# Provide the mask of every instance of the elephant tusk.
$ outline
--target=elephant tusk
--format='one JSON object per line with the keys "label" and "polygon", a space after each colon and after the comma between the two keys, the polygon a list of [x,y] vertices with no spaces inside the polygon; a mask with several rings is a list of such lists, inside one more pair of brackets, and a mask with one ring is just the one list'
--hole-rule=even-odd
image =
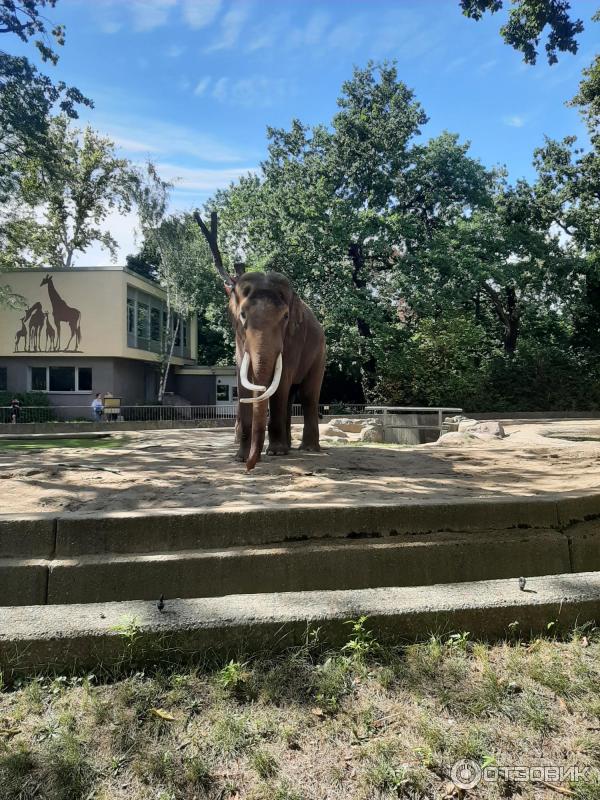
{"label": "elephant tusk", "polygon": [[240,379],[242,386],[249,390],[253,391],[266,392],[266,386],[256,385],[250,382],[248,378],[248,370],[250,363],[250,357],[247,351],[244,354],[240,370]]}
{"label": "elephant tusk", "polygon": [[252,398],[240,398],[240,403],[258,403],[271,397],[277,390],[280,382],[282,371],[282,354],[280,353],[276,361],[274,377],[270,386],[263,394]]}

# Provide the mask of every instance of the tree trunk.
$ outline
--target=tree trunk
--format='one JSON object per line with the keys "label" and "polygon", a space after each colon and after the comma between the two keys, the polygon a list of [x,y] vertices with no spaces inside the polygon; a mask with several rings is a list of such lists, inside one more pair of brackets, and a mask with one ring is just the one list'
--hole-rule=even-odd
{"label": "tree trunk", "polygon": [[510,286],[506,287],[502,290],[506,299],[504,304],[501,292],[495,289],[485,282],[481,284],[481,288],[491,301],[495,313],[502,326],[502,343],[505,353],[512,356],[515,352],[517,347],[518,338],[520,331],[520,310],[515,288]]}
{"label": "tree trunk", "polygon": [[[359,344],[359,353],[361,360],[361,380],[364,397],[367,401],[375,388],[377,369],[376,359],[369,351],[369,342],[373,337],[372,329],[368,321],[363,317],[359,316],[356,320],[357,329],[362,341]],[[353,243],[349,246],[348,253],[352,261],[352,280],[354,288],[364,296],[367,286],[367,282],[364,276],[364,258],[361,245],[357,243]]]}
{"label": "tree trunk", "polygon": [[167,318],[168,329],[171,334],[170,344],[166,343],[165,351],[161,365],[161,371],[159,385],[158,402],[162,404],[163,399],[166,389],[167,381],[175,343],[179,329],[180,323],[180,318],[178,318],[175,328],[172,333],[170,332],[171,325],[170,324],[171,316],[169,312]]}

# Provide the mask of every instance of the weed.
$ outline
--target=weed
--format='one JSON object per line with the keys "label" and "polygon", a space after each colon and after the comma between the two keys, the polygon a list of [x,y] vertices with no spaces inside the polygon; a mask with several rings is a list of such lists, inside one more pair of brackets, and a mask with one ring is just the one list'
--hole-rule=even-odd
{"label": "weed", "polygon": [[33,754],[24,745],[20,745],[18,748],[0,756],[0,784],[2,788],[4,800],[18,800],[22,797],[27,797],[26,791],[36,764]]}
{"label": "weed", "polygon": [[316,667],[313,676],[313,689],[315,698],[318,703],[329,711],[336,711],[343,696],[349,692],[351,684],[351,665],[347,658],[333,656],[326,659],[324,663]]}
{"label": "weed", "polygon": [[342,651],[350,654],[351,657],[360,660],[372,655],[380,650],[380,646],[371,632],[364,626],[367,621],[367,616],[362,616],[357,619],[345,622],[352,627],[352,634],[347,643],[342,647]]}
{"label": "weed", "polygon": [[250,762],[261,779],[266,780],[273,777],[277,774],[279,766],[277,760],[270,752],[258,748],[251,756]]}
{"label": "weed", "polygon": [[220,670],[217,675],[217,680],[220,686],[226,690],[237,695],[243,695],[250,674],[246,668],[247,664],[232,660]]}

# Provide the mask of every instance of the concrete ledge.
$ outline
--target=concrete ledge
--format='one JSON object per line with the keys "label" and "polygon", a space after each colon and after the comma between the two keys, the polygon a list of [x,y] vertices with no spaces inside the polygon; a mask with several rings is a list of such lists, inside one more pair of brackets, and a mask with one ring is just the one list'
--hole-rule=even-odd
{"label": "concrete ledge", "polygon": [[352,506],[297,505],[285,508],[250,507],[232,510],[223,508],[179,509],[167,512],[152,510],[137,512],[115,512],[98,516],[70,514],[57,517],[56,556],[60,558],[99,553],[143,553],[276,543],[298,540],[373,537],[435,532],[524,528],[558,528],[557,497],[545,498],[486,498],[468,501]]}
{"label": "concrete ledge", "polygon": [[233,428],[235,424],[235,417],[221,419],[191,420],[157,420],[110,422],[99,423],[90,421],[76,422],[45,422],[12,424],[8,423],[0,423],[0,432],[6,434],[47,434],[64,433],[74,435],[84,432],[106,432],[144,430],[162,430],[196,428]]}
{"label": "concrete ledge", "polygon": [[[479,533],[420,535],[402,539],[339,541],[328,543],[297,542],[278,546],[264,546],[140,555],[136,554],[85,556],[75,559],[50,561],[47,603],[51,604],[88,603],[127,600],[153,600],[163,594],[168,597],[213,597],[227,595],[340,589],[346,590],[393,586],[410,586],[562,573],[571,571],[568,541],[560,532],[545,530],[505,530]],[[5,602],[0,588],[0,602]]]}
{"label": "concrete ledge", "polygon": [[48,562],[33,559],[29,560],[15,559],[0,559],[0,603],[6,606],[22,606],[43,604],[47,602],[48,578]]}
{"label": "concrete ledge", "polygon": [[49,558],[53,555],[55,546],[55,538],[56,520],[46,515],[18,516],[6,516],[0,515],[0,559],[5,557],[28,558]]}
{"label": "concrete ledge", "polygon": [[213,599],[169,600],[162,615],[152,602],[109,603],[98,605],[53,606],[0,609],[0,667],[8,677],[33,670],[106,666],[148,659],[155,660],[218,653],[226,655],[263,649],[276,650],[304,642],[308,626],[319,629],[320,641],[335,646],[348,639],[346,620],[366,614],[369,627],[380,642],[423,637],[432,632],[469,631],[471,636],[488,638],[546,632],[548,623],[556,622],[555,631],[567,630],[576,624],[600,621],[600,573],[582,573],[531,578],[525,592],[520,591],[516,579],[412,588],[397,588],[220,597]]}

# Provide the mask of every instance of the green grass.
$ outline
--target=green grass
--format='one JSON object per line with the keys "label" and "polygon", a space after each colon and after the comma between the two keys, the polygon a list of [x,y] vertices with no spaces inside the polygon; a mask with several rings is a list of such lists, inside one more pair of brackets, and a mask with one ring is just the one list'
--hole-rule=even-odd
{"label": "green grass", "polygon": [[82,437],[84,438],[71,437],[67,438],[42,438],[35,440],[4,440],[0,439],[0,451],[5,450],[34,450],[57,449],[72,448],[85,449],[100,448],[105,449],[118,448],[123,446],[125,442],[124,438],[103,437],[95,438]]}
{"label": "green grass", "polygon": [[[449,796],[451,766],[460,759],[474,759],[480,766],[557,765],[595,768],[581,782],[559,786],[580,800],[600,800],[600,718],[600,632],[578,631],[561,641],[550,637],[523,642],[516,639],[497,643],[472,640],[467,633],[436,635],[421,643],[380,646],[369,633],[369,621],[361,619],[348,626],[348,646],[334,650],[321,650],[316,636],[305,646],[280,654],[229,657],[220,662],[155,665],[142,671],[125,668],[94,674],[40,675],[4,685],[0,693],[0,800],[147,800],[152,797],[167,800],[322,800],[382,800]],[[516,785],[500,780],[480,784],[469,796],[491,800],[512,796],[527,800],[555,794],[530,781]]]}

